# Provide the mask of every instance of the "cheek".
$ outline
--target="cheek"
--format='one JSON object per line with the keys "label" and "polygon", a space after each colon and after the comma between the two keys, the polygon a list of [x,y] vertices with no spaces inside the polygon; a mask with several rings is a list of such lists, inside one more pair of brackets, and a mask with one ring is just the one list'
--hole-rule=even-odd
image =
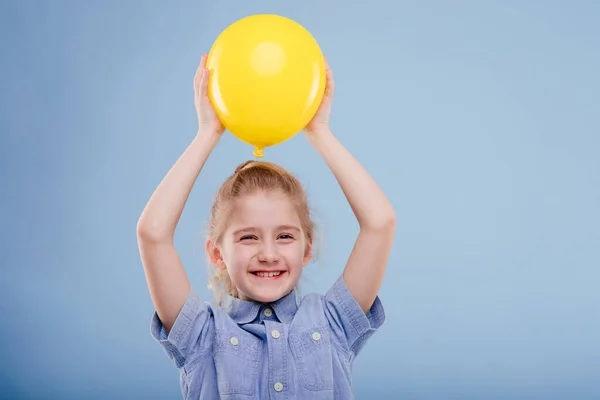
{"label": "cheek", "polygon": [[240,245],[235,248],[235,250],[230,253],[230,266],[236,268],[244,267],[248,264],[250,259],[254,256],[255,250],[253,246]]}
{"label": "cheek", "polygon": [[292,262],[295,264],[301,264],[303,260],[305,251],[305,247],[303,243],[294,243],[294,245],[287,246],[283,249],[282,254],[285,254],[285,258],[290,262]]}

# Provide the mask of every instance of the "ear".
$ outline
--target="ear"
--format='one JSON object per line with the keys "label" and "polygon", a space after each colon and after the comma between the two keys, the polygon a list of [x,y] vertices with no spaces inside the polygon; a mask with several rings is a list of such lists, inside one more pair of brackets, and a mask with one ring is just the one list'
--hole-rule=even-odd
{"label": "ear", "polygon": [[205,245],[205,249],[207,256],[211,263],[211,264],[220,269],[226,269],[225,263],[224,263],[221,251],[217,246],[212,239],[207,239]]}
{"label": "ear", "polygon": [[307,241],[306,247],[303,259],[303,263],[305,267],[307,265],[312,261],[313,251],[313,247],[312,240],[308,240],[310,241]]}

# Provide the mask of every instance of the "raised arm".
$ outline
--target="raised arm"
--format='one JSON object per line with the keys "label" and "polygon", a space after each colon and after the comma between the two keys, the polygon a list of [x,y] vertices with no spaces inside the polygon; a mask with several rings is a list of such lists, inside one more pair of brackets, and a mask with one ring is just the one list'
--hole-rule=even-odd
{"label": "raised arm", "polygon": [[156,189],[139,218],[137,229],[138,246],[150,293],[156,311],[167,332],[171,329],[190,292],[190,284],[173,242],[176,227],[192,188],[203,166],[224,130],[213,111],[207,96],[208,71],[204,68],[206,58],[204,55],[194,78],[195,103],[198,112],[199,128],[197,135]]}
{"label": "raised arm", "polygon": [[320,109],[305,130],[306,137],[321,156],[333,173],[346,197],[359,223],[360,231],[343,273],[344,282],[365,313],[369,311],[380,289],[394,238],[396,222],[395,213],[392,206],[381,189],[367,172],[333,135],[328,126],[330,111],[334,88],[333,77],[329,66],[327,66],[327,83],[325,95]]}

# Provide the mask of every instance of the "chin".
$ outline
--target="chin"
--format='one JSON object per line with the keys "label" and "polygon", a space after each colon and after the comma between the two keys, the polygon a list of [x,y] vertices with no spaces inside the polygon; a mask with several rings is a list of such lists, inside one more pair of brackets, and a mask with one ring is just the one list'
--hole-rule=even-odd
{"label": "chin", "polygon": [[243,289],[241,288],[245,298],[261,303],[271,303],[276,301],[289,294],[293,289],[296,284],[289,281],[289,276],[285,276],[277,282],[272,280],[264,281],[256,281],[256,278],[251,278],[253,282],[249,282]]}
{"label": "chin", "polygon": [[254,290],[250,291],[249,296],[247,296],[256,302],[263,303],[272,303],[284,297],[291,292],[292,288],[287,289],[289,288],[285,287],[287,288],[282,288],[278,290]]}

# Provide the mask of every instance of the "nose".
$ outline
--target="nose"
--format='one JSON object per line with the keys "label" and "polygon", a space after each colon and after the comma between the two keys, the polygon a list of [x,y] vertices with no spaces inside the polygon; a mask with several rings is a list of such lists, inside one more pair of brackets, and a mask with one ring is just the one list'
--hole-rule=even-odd
{"label": "nose", "polygon": [[277,263],[279,260],[279,255],[276,244],[269,241],[263,241],[260,246],[257,258],[259,262],[264,263]]}

